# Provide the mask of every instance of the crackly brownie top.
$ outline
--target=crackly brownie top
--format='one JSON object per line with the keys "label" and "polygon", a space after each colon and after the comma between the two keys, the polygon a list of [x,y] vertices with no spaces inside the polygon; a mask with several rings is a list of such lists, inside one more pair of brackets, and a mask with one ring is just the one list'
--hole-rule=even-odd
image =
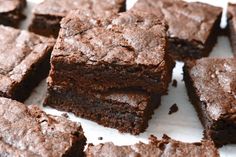
{"label": "crackly brownie top", "polygon": [[206,109],[210,117],[214,120],[228,118],[236,122],[236,59],[230,58],[223,59],[217,58],[205,58],[196,61],[190,62],[187,65],[189,72],[190,76],[194,82],[194,86],[196,89],[201,101],[206,102]]}
{"label": "crackly brownie top", "polygon": [[97,15],[108,15],[112,12],[114,12],[116,13],[122,10],[122,8],[125,4],[125,0],[46,0],[44,1],[35,7],[34,12],[36,14],[45,15],[49,15],[62,17],[66,16],[66,15],[69,11],[82,8],[86,10],[86,9],[90,9],[94,11]]}
{"label": "crackly brownie top", "polygon": [[3,154],[9,157],[22,156],[45,156],[49,157],[55,156],[59,157],[66,153],[70,148],[75,140],[77,140],[81,137],[83,137],[83,132],[81,126],[77,123],[72,122],[63,117],[59,117],[48,115],[35,106],[30,106],[28,107],[25,105],[16,101],[1,97],[0,100],[0,150],[0,154],[4,156]]}
{"label": "crackly brownie top", "polygon": [[63,58],[69,62],[92,64],[100,64],[109,63],[126,65],[133,64],[137,64],[152,65],[156,66],[161,64],[164,60],[166,45],[166,25],[154,15],[142,12],[127,12],[114,15],[108,18],[101,18],[97,17],[90,12],[82,11],[84,12],[78,11],[71,12],[67,17],[62,20],[61,25],[62,28],[59,34],[59,37],[52,53],[53,59],[54,57]]}
{"label": "crackly brownie top", "polygon": [[219,154],[217,150],[213,145],[213,143],[208,141],[204,141],[200,143],[185,143],[178,141],[173,140],[166,136],[165,136],[161,139],[163,140],[158,140],[154,137],[153,136],[149,144],[145,144],[141,142],[137,144],[128,146],[117,146],[112,143],[99,144],[98,146],[89,145],[86,151],[86,153],[87,157],[106,157],[109,153],[109,157],[141,157],[150,157],[152,156],[159,157],[163,156],[168,157],[184,157],[182,156],[194,157],[198,156],[199,157],[205,157],[209,156],[214,157],[219,157]]}
{"label": "crackly brownie top", "polygon": [[202,44],[205,44],[212,30],[214,24],[218,17],[221,15],[222,9],[202,3],[192,2],[185,2],[181,0],[139,0],[132,9],[137,10],[147,11],[165,19],[169,26],[168,35],[171,38],[178,38],[183,40],[192,41],[198,42]]}
{"label": "crackly brownie top", "polygon": [[25,0],[0,0],[0,13],[2,13],[14,11],[19,8],[20,8],[25,4]]}
{"label": "crackly brownie top", "polygon": [[33,34],[26,31],[22,31],[9,27],[4,26],[0,26],[0,33],[1,31],[0,38],[0,85],[1,83],[0,90],[1,92],[8,93],[12,89],[12,85],[14,85],[21,82],[23,78],[27,75],[29,69],[43,56],[51,49],[54,43],[54,40]]}

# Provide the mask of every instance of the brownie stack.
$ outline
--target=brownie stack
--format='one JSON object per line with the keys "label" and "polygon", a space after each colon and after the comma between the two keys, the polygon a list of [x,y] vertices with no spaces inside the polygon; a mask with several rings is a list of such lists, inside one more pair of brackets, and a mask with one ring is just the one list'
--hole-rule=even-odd
{"label": "brownie stack", "polygon": [[48,94],[44,104],[62,110],[72,112],[79,116],[92,120],[104,126],[115,128],[122,132],[128,132],[134,134],[138,134],[146,129],[153,110],[160,104],[160,96],[167,93],[168,83],[170,82],[174,63],[169,57],[166,52],[167,43],[166,38],[166,25],[154,15],[141,12],[130,12],[115,14],[107,18],[98,17],[90,11],[81,11],[77,10],[70,13],[61,21],[61,28],[57,42],[52,53],[51,62],[51,69],[48,81]]}

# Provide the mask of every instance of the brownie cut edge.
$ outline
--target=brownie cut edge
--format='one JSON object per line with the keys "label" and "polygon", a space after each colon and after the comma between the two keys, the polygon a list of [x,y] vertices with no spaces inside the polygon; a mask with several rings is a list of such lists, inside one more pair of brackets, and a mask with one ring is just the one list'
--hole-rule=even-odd
{"label": "brownie cut edge", "polygon": [[184,71],[184,79],[187,90],[190,100],[194,106],[202,123],[204,127],[204,134],[205,138],[213,140],[215,144],[219,147],[226,144],[232,143],[236,143],[236,138],[235,134],[236,130],[236,121],[235,117],[236,113],[236,107],[235,109],[236,99],[235,95],[236,93],[236,58],[204,58],[199,60],[194,61],[190,61],[186,63],[183,69]]}
{"label": "brownie cut edge", "polygon": [[50,55],[54,45],[55,40],[37,35],[24,30],[21,30],[1,25],[0,28],[1,33],[0,38],[0,63],[1,61],[0,68],[0,96],[2,96],[18,100],[19,101],[24,101],[30,94],[33,88],[38,85],[39,82],[47,76],[50,68]]}
{"label": "brownie cut edge", "polygon": [[1,0],[0,3],[0,24],[17,28],[19,27],[20,21],[24,19],[26,17],[23,14],[23,10],[26,6],[27,3],[26,0]]}

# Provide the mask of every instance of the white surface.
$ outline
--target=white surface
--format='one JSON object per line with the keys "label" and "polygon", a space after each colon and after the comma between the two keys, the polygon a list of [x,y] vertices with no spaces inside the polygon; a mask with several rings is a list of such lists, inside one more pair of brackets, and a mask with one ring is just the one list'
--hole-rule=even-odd
{"label": "white surface", "polygon": [[[69,114],[70,119],[77,122],[81,123],[85,132],[86,138],[87,136],[88,143],[92,143],[97,144],[101,142],[106,142],[111,141],[119,145],[125,145],[137,143],[139,141],[147,142],[148,137],[152,134],[157,136],[157,137],[161,138],[164,133],[177,140],[188,142],[194,142],[201,141],[202,137],[203,128],[192,105],[188,100],[184,83],[182,80],[182,69],[183,63],[178,62],[174,70],[173,75],[173,79],[175,79],[179,82],[177,88],[169,86],[169,93],[167,96],[163,96],[162,99],[161,106],[157,109],[149,122],[149,126],[146,131],[138,136],[134,136],[129,134],[121,134],[116,129],[106,128],[88,120],[78,118],[71,114]],[[232,54],[228,39],[227,37],[219,37],[218,42],[211,54],[211,56],[232,56]],[[30,98],[26,102],[26,104],[41,104],[45,96],[46,92],[46,84],[44,80],[34,91]],[[222,157],[236,157],[236,145],[227,145],[219,149]],[[207,1],[214,5],[221,6],[226,6],[226,1],[222,0],[209,0]],[[168,116],[170,106],[175,103],[179,106],[179,111]],[[55,115],[60,115],[63,113],[56,110],[48,108],[44,108],[45,112]],[[29,9],[25,12],[29,15],[33,5],[41,1],[42,0],[29,0]],[[26,29],[30,19],[29,17],[24,24],[23,24],[22,28]],[[136,0],[128,0],[127,4],[129,8]],[[103,137],[103,140],[98,140],[98,137]],[[207,0],[200,0],[206,2]]]}

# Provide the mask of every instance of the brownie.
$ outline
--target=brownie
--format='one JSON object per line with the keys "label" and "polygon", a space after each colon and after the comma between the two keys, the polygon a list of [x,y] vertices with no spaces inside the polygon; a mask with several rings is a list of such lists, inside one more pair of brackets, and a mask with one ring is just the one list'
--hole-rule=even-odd
{"label": "brownie", "polygon": [[5,26],[0,26],[0,33],[1,31],[0,40],[0,96],[2,96],[14,99],[21,101],[25,100],[29,95],[31,91],[41,80],[47,76],[50,66],[50,61],[49,63],[50,56],[54,43],[54,39],[51,39],[40,36],[24,31]]}
{"label": "brownie", "polygon": [[54,76],[53,78],[55,82],[60,82],[62,78],[69,78],[74,82],[74,86],[79,87],[84,90],[101,91],[106,91],[112,89],[128,89],[142,90],[146,92],[163,94],[167,93],[168,84],[171,80],[172,70],[174,66],[174,62],[168,55],[166,51],[167,44],[166,37],[166,32],[167,26],[154,15],[142,12],[126,12],[114,15],[108,18],[104,18],[93,15],[91,12],[81,11],[77,10],[77,11],[72,12],[62,20],[60,33],[52,54],[51,60],[51,64],[54,71]]}
{"label": "brownie", "polygon": [[86,139],[83,133],[82,128],[79,123],[72,122],[63,117],[58,117],[47,114],[41,110],[36,106],[27,106],[19,102],[6,98],[0,97],[0,137],[0,156],[9,157],[24,156],[37,157],[41,156],[48,157],[61,157],[82,156],[84,147],[86,143]]}
{"label": "brownie", "polygon": [[53,77],[51,74],[48,78],[48,92],[47,97],[44,102],[44,106],[49,106],[61,110],[74,113],[75,115],[94,121],[103,126],[108,127],[115,128],[121,132],[124,132],[134,134],[138,134],[145,131],[148,126],[148,121],[153,113],[154,109],[158,107],[160,103],[160,95],[155,94],[151,95],[140,91],[122,90],[112,90],[104,92],[97,92],[95,93],[81,90],[80,88],[76,88],[73,82],[64,79],[59,82],[53,82]]}
{"label": "brownie", "polygon": [[148,144],[147,144],[140,142],[136,144],[132,145],[124,146],[117,146],[110,142],[108,143],[101,144],[94,146],[90,143],[87,148],[85,153],[87,157],[107,157],[105,156],[114,157],[168,157],[181,157],[185,156],[190,157],[218,157],[220,156],[217,150],[211,141],[204,141],[196,143],[186,143],[174,140],[169,138],[168,136],[164,135],[162,139],[158,140],[156,137],[152,136]]}
{"label": "brownie", "polygon": [[24,19],[24,15],[22,14],[24,7],[25,9],[26,4],[26,0],[0,0],[0,24],[1,24],[14,27],[18,27],[21,20]]}
{"label": "brownie", "polygon": [[35,7],[33,11],[34,17],[32,23],[29,28],[29,30],[42,35],[47,36],[53,36],[57,38],[60,27],[60,22],[62,18],[66,16],[69,11],[77,9],[92,10],[96,15],[105,16],[109,16],[110,14],[117,13],[123,11],[125,11],[125,5],[126,1],[124,0],[46,0],[41,3]]}
{"label": "brownie", "polygon": [[229,3],[228,9],[229,15],[230,13],[227,30],[230,41],[230,42],[232,49],[233,52],[236,57],[236,4]]}
{"label": "brownie", "polygon": [[195,61],[190,61],[184,65],[184,79],[188,92],[189,97],[192,103],[195,107],[201,121],[205,129],[204,132],[205,138],[212,139],[217,146],[221,146],[225,144],[232,143],[236,143],[236,79],[236,58],[205,58]]}
{"label": "brownie", "polygon": [[185,2],[181,0],[138,0],[138,1],[131,10],[147,11],[154,14],[158,16],[166,21],[169,27],[168,31],[168,35],[169,45],[168,50],[173,57],[178,60],[184,60],[202,58],[200,57],[208,56],[214,45],[215,45],[220,28],[220,24],[222,9],[217,7],[211,6],[207,4],[195,2]]}

